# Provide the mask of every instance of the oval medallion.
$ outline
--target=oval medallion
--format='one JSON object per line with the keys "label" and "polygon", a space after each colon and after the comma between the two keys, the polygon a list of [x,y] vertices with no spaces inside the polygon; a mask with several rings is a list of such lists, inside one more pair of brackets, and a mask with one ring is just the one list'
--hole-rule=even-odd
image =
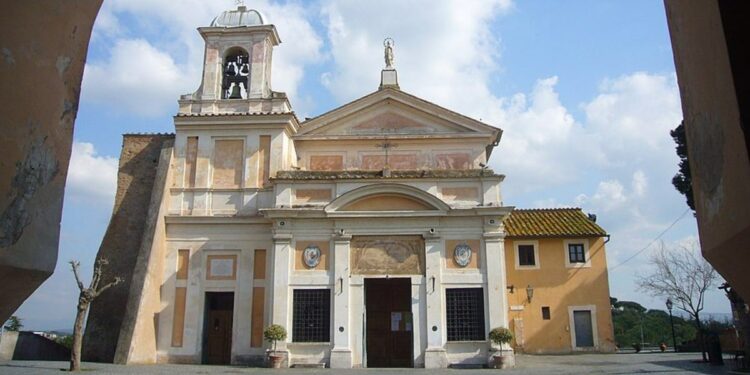
{"label": "oval medallion", "polygon": [[310,245],[304,249],[303,255],[303,259],[306,266],[310,268],[314,268],[320,263],[321,252],[319,247],[315,245]]}
{"label": "oval medallion", "polygon": [[461,267],[466,267],[470,263],[472,255],[472,249],[466,244],[460,244],[455,247],[454,252],[454,259],[457,264]]}

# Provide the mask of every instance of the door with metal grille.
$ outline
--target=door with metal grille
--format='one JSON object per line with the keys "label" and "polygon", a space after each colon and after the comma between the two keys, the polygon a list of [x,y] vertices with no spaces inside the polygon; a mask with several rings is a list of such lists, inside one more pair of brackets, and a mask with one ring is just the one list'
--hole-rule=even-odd
{"label": "door with metal grille", "polygon": [[574,311],[573,313],[575,329],[576,347],[583,348],[593,347],[594,345],[592,323],[591,311],[585,310],[581,310],[579,311]]}

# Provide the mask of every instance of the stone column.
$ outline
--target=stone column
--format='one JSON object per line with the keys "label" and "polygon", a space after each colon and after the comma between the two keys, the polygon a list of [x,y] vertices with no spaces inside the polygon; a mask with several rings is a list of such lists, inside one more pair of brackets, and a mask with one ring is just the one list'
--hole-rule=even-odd
{"label": "stone column", "polygon": [[442,265],[444,244],[442,239],[437,235],[425,236],[426,294],[426,327],[423,328],[427,330],[427,347],[425,353],[425,368],[443,368],[447,367],[448,363],[445,346],[445,341],[446,335],[444,321],[444,303],[442,283]]}
{"label": "stone column", "polygon": [[[291,262],[292,259],[291,234],[278,232],[273,235],[273,254],[272,281],[271,318],[271,323],[282,325],[289,333],[291,330],[290,321],[291,323],[289,303],[291,298],[289,286]],[[289,362],[288,358],[287,341],[277,342],[277,353],[286,357],[282,366],[288,366]]]}
{"label": "stone column", "polygon": [[334,238],[334,246],[332,254],[334,261],[333,273],[334,277],[333,292],[334,305],[333,316],[333,348],[331,352],[330,363],[330,368],[351,368],[353,362],[352,357],[351,340],[352,334],[351,330],[350,317],[350,245],[351,235],[336,235]]}
{"label": "stone column", "polygon": [[[504,232],[484,233],[484,244],[486,264],[487,286],[488,320],[488,324],[487,331],[497,327],[508,327],[508,303],[506,289],[507,282],[504,247]],[[490,344],[492,349],[489,353],[488,363],[492,365],[492,359],[495,351],[501,349],[494,344]],[[504,348],[505,351],[510,350],[509,346]]]}

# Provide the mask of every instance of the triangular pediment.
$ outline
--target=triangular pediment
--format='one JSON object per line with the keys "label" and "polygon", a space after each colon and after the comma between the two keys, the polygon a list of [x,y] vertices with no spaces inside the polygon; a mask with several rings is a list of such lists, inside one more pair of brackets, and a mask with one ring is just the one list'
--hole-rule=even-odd
{"label": "triangular pediment", "polygon": [[456,134],[495,137],[501,131],[499,129],[462,115],[396,89],[382,89],[303,123],[297,136],[301,138],[327,136],[380,136],[384,135],[415,136],[445,135]]}

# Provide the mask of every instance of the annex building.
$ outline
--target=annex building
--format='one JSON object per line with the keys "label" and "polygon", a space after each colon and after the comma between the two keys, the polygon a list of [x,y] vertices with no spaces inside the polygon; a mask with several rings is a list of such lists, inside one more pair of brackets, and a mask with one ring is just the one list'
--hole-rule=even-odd
{"label": "annex building", "polygon": [[274,25],[267,24],[259,12],[241,6],[216,17],[210,26],[197,29],[206,42],[202,83],[195,93],[181,96],[174,122],[175,134],[124,135],[114,213],[98,256],[110,259],[109,276],[120,275],[127,280],[93,302],[84,338],[84,359],[122,363],[261,363],[270,344],[263,340],[263,327],[277,323],[288,329],[288,338],[277,345],[287,366],[319,364],[337,368],[364,367],[445,367],[457,364],[486,364],[494,351],[487,338],[489,329],[508,326],[516,335],[512,346],[517,352],[540,353],[614,350],[605,250],[606,232],[579,209],[519,210],[505,204],[500,190],[504,177],[485,167],[503,131],[400,90],[391,42],[387,41],[380,86],[372,93],[316,117],[301,122],[285,94],[271,89],[272,54],[281,40]]}

